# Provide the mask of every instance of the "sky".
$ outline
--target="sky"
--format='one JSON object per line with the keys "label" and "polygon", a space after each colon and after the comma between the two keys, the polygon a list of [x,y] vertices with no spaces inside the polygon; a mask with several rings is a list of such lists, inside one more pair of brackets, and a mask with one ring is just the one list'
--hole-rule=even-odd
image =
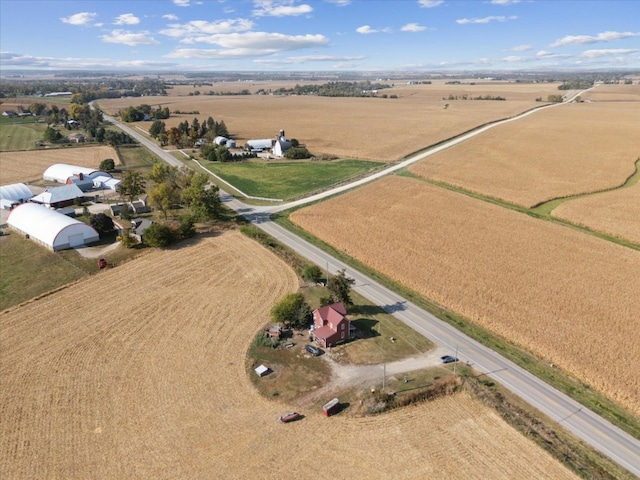
{"label": "sky", "polygon": [[88,70],[154,72],[261,71],[409,71],[413,72],[466,71],[640,69],[640,0],[577,1],[567,0],[140,0],[0,0],[0,74],[16,70]]}

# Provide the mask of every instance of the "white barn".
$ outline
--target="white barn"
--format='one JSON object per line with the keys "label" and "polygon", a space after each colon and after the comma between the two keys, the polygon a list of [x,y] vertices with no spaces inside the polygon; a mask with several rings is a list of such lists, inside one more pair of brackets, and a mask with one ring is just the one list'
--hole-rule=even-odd
{"label": "white barn", "polygon": [[95,178],[99,176],[112,177],[109,173],[96,169],[71,165],[65,164],[54,164],[46,169],[43,175],[44,180],[52,181],[65,184],[72,183],[72,178],[76,178],[82,181],[84,177]]}
{"label": "white barn", "polygon": [[53,251],[55,251],[84,246],[99,240],[99,234],[94,228],[79,221],[35,203],[25,203],[14,208],[9,215],[7,222],[11,228]]}
{"label": "white barn", "polygon": [[14,205],[26,202],[34,196],[28,186],[22,183],[14,184],[0,186],[0,208],[9,209],[13,207]]}

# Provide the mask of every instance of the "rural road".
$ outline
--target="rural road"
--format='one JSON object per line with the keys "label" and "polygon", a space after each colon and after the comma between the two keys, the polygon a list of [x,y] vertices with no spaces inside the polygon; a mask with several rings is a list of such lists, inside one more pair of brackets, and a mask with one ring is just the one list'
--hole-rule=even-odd
{"label": "rural road", "polygon": [[[247,205],[225,192],[221,191],[221,199],[227,206],[245,217],[265,232],[310,261],[335,274],[342,269],[356,281],[354,288],[357,292],[389,312],[419,333],[425,336],[461,359],[472,363],[475,369],[496,381],[557,422],[588,444],[640,478],[640,441],[628,434],[528,372],[410,302],[275,223],[270,220],[270,214],[325,198],[367,183],[394,172],[426,157],[469,139],[501,124],[517,120],[546,108],[560,107],[561,103],[526,112],[521,115],[485,126],[420,153],[369,177],[297,201],[282,205],[259,207]],[[160,158],[172,165],[183,166],[180,162],[138,132],[105,115],[105,119],[116,125],[148,148]],[[585,92],[575,94],[568,102]]]}

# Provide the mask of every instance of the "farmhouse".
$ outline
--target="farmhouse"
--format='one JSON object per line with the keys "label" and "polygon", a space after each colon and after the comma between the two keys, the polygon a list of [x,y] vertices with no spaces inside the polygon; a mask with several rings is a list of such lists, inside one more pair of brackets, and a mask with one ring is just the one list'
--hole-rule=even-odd
{"label": "farmhouse", "polygon": [[339,302],[321,307],[313,311],[313,329],[311,333],[314,339],[326,348],[348,340],[350,336],[351,327],[350,322],[346,317],[346,310],[343,303]]}
{"label": "farmhouse", "polygon": [[0,208],[8,210],[19,204],[26,202],[34,196],[30,189],[24,183],[19,183],[17,184],[13,184],[2,186],[0,186]]}
{"label": "farmhouse", "polygon": [[44,192],[31,198],[31,202],[40,204],[55,209],[73,205],[78,198],[83,199],[84,195],[83,191],[75,184],[63,185],[65,186],[47,188]]}
{"label": "farmhouse", "polygon": [[79,221],[35,203],[24,203],[14,208],[9,215],[7,222],[10,227],[49,249],[55,251],[85,246],[99,240],[99,234],[94,228]]}

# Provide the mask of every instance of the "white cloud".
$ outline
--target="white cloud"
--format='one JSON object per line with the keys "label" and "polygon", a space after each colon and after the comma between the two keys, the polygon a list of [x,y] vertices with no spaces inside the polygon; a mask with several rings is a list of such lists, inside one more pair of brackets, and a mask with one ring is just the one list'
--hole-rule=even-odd
{"label": "white cloud", "polygon": [[526,45],[519,45],[514,47],[509,50],[519,52],[523,51],[527,51],[532,49],[534,48],[530,45]]}
{"label": "white cloud", "polygon": [[542,50],[541,50],[536,53],[537,58],[538,57],[545,57],[552,56],[553,54],[553,53],[548,51]]}
{"label": "white cloud", "polygon": [[255,8],[252,12],[253,15],[258,17],[269,16],[278,17],[303,15],[311,13],[314,9],[308,4],[295,5],[293,0],[254,0],[254,6]]}
{"label": "white cloud", "polygon": [[627,55],[635,53],[640,52],[640,49],[593,49],[591,50],[587,50],[582,53],[579,57],[591,58],[595,58],[604,56]]}
{"label": "white cloud", "polygon": [[86,25],[93,21],[93,19],[97,17],[97,13],[83,12],[79,12],[81,13],[74,14],[68,17],[63,17],[59,19],[64,23],[67,23],[73,25],[79,25],[81,26]]}
{"label": "white cloud", "polygon": [[177,21],[178,19],[178,17],[174,14],[166,14],[161,17],[163,18],[172,21]]}
{"label": "white cloud", "polygon": [[326,2],[335,4],[341,7],[349,5],[351,2],[351,0],[325,0]]}
{"label": "white cloud", "polygon": [[357,33],[364,34],[368,34],[377,33],[377,30],[372,29],[369,25],[363,25],[365,26],[358,27],[356,30]]}
{"label": "white cloud", "polygon": [[126,13],[128,14],[122,14],[115,18],[114,24],[119,25],[135,25],[139,23],[140,23],[140,19],[134,15],[130,13]]}
{"label": "white cloud", "polygon": [[297,35],[291,36],[278,33],[256,32],[223,34],[204,36],[192,39],[188,43],[200,42],[219,46],[222,49],[178,49],[169,54],[169,58],[213,58],[244,57],[266,55],[271,55],[280,52],[298,50],[306,48],[314,48],[328,44],[327,38],[322,35]]}
{"label": "white cloud", "polygon": [[173,3],[177,6],[182,7],[186,7],[190,6],[190,0],[172,0]]}
{"label": "white cloud", "polygon": [[386,33],[390,32],[390,28],[374,29],[372,28],[368,25],[364,25],[358,28],[357,27],[356,32],[364,35],[378,33]]}
{"label": "white cloud", "polygon": [[176,38],[185,37],[185,42],[188,43],[195,41],[195,38],[205,35],[211,35],[240,32],[245,32],[251,30],[254,25],[251,20],[243,19],[230,19],[211,22],[197,20],[182,24],[172,24],[166,29],[160,31],[161,34]]}
{"label": "white cloud", "polygon": [[491,3],[497,5],[508,5],[520,3],[521,0],[491,0]]}
{"label": "white cloud", "polygon": [[401,27],[401,31],[408,32],[415,32],[424,31],[428,28],[415,23],[409,23]]}
{"label": "white cloud", "polygon": [[292,56],[284,58],[266,58],[256,59],[254,63],[269,64],[301,64],[313,62],[341,62],[363,60],[366,56],[346,56],[324,55],[308,55],[304,56]]}
{"label": "white cloud", "polygon": [[444,0],[418,0],[420,7],[425,8],[433,8],[438,6],[444,3]]}
{"label": "white cloud", "polygon": [[519,17],[515,16],[508,16],[510,17],[502,16],[489,16],[481,18],[465,18],[456,20],[456,23],[461,24],[487,24],[493,21],[503,22],[515,20]]}
{"label": "white cloud", "polygon": [[131,46],[152,45],[157,45],[160,43],[150,36],[149,32],[144,31],[138,32],[131,32],[123,30],[113,30],[108,34],[100,36],[105,43],[123,44]]}
{"label": "white cloud", "polygon": [[605,31],[594,36],[584,35],[569,35],[557,40],[549,46],[556,47],[568,45],[578,45],[602,42],[608,42],[633,37],[640,37],[640,32],[625,32]]}
{"label": "white cloud", "polygon": [[106,69],[120,68],[125,69],[129,68],[133,69],[146,68],[150,69],[169,68],[175,68],[175,63],[140,60],[131,60],[122,61],[104,58],[56,57],[38,57],[34,56],[17,54],[10,52],[2,52],[0,55],[3,65],[9,65],[22,68],[35,67],[45,69],[85,70]]}

